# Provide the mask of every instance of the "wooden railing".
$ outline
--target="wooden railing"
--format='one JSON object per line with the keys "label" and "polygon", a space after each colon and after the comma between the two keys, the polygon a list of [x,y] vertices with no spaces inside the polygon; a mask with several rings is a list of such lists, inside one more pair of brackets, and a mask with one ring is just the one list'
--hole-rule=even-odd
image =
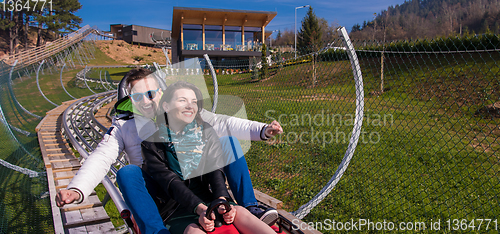
{"label": "wooden railing", "polygon": [[11,55],[10,55],[2,60],[7,64],[12,65],[17,59],[19,64],[23,66],[27,66],[39,62],[56,54],[66,49],[76,43],[82,40],[87,36],[97,30],[87,25],[74,32],[56,40],[35,48]]}

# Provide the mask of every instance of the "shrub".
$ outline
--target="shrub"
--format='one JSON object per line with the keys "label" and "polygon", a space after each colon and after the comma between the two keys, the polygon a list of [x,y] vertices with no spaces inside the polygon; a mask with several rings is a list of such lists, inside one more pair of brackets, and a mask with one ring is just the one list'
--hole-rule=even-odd
{"label": "shrub", "polygon": [[137,56],[132,56],[132,60],[133,59],[138,62],[142,61],[144,58],[142,56],[138,56],[136,55]]}
{"label": "shrub", "polygon": [[261,59],[262,68],[260,70],[259,78],[262,79],[263,79],[267,78],[269,73],[268,70],[269,66],[267,62],[267,51],[266,46],[267,45],[263,44],[261,50],[262,54]]}

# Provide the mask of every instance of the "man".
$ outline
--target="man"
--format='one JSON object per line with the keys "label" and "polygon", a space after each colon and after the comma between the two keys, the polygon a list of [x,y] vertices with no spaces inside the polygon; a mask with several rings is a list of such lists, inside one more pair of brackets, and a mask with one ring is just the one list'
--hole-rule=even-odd
{"label": "man", "polygon": [[[140,169],[144,163],[141,152],[141,142],[156,131],[156,126],[151,123],[158,110],[158,103],[163,93],[156,79],[148,69],[133,69],[126,74],[128,96],[118,101],[115,105],[117,116],[102,141],[81,167],[66,189],[60,190],[56,197],[57,205],[61,207],[66,204],[83,201],[102,180],[121,152],[125,150],[130,164],[118,171],[117,181],[127,204],[131,210],[142,233],[168,233],[159,214],[153,197],[157,194],[157,188],[151,178]],[[274,121],[268,125],[262,123],[226,116],[216,115],[205,110],[201,112],[203,120],[212,125],[220,138],[230,133],[231,137],[225,137],[221,142],[225,151],[234,157],[235,161],[224,168],[232,191],[238,203],[245,207],[262,220],[271,225],[275,223],[278,216],[276,210],[272,209],[261,210],[257,204],[248,172],[248,168],[239,144],[231,136],[244,136],[244,132],[250,131],[250,140],[265,140],[283,132],[278,122]]]}

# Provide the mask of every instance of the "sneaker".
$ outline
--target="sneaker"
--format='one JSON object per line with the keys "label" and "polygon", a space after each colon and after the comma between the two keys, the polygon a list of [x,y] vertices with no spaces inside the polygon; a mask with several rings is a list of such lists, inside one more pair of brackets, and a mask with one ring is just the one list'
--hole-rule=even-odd
{"label": "sneaker", "polygon": [[254,215],[265,223],[269,225],[270,226],[274,225],[278,220],[279,216],[277,211],[273,208],[269,208],[261,206],[250,206],[246,208]]}

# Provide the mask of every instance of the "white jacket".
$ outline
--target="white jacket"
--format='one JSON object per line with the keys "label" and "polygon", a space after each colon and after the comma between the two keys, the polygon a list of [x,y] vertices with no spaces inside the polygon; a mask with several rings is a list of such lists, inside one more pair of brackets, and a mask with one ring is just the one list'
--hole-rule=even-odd
{"label": "white jacket", "polygon": [[[141,142],[156,131],[156,125],[149,120],[138,116],[127,120],[114,118],[112,125],[102,140],[97,147],[89,156],[67,187],[80,193],[80,202],[91,193],[94,188],[99,184],[110,169],[111,165],[115,162],[122,151],[126,152],[128,163],[142,167],[143,161],[141,146]],[[268,125],[258,122],[222,115],[217,115],[205,110],[200,113],[203,120],[213,126],[219,137],[230,135],[242,140],[247,140],[258,141],[267,139],[264,133],[264,128]],[[140,129],[139,134],[136,129]]]}

